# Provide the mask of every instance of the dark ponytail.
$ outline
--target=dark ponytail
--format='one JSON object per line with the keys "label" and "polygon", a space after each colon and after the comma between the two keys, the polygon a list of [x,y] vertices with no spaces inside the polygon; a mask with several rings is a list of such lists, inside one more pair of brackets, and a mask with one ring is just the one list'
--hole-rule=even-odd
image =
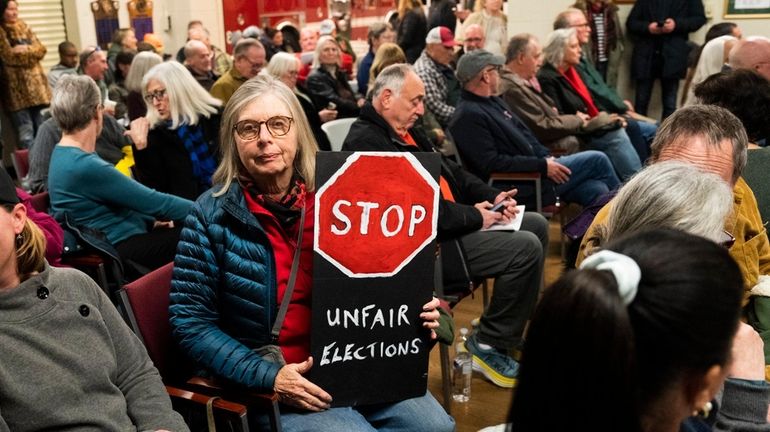
{"label": "dark ponytail", "polygon": [[738,268],[725,249],[708,240],[673,230],[655,230],[640,232],[611,243],[606,248],[630,257],[640,266],[642,276],[636,296],[627,307],[619,297],[616,279],[611,272],[585,269],[568,273],[547,289],[532,318],[524,349],[521,371],[509,418],[514,431],[551,431],[574,430],[609,431],[641,431],[640,421],[652,402],[672,385],[695,374],[704,373],[712,366],[727,364],[733,335],[737,327],[742,295],[742,278]]}
{"label": "dark ponytail", "polygon": [[[595,270],[584,270],[569,272],[547,289],[532,318],[524,349],[521,372],[509,419],[516,431],[545,431],[572,430],[574,425],[590,425],[591,431],[637,431],[633,406],[615,395],[633,393],[635,386],[634,377],[626,372],[634,367],[634,348],[633,333],[626,308],[619,295],[616,282],[611,273]],[[596,412],[601,412],[600,418],[596,418]]]}

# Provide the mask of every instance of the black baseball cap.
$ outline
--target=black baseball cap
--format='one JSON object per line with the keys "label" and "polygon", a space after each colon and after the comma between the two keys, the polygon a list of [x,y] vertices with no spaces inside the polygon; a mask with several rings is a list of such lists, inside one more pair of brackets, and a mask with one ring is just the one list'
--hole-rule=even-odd
{"label": "black baseball cap", "polygon": [[19,203],[20,201],[16,192],[16,186],[10,176],[4,168],[0,168],[0,205],[14,205]]}

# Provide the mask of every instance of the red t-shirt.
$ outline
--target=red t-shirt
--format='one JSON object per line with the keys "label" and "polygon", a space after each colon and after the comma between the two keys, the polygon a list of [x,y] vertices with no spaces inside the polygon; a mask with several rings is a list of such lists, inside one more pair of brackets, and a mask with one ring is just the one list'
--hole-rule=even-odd
{"label": "red t-shirt", "polygon": [[[306,212],[298,272],[292,297],[280,331],[278,343],[287,363],[298,363],[307,359],[310,354],[310,345],[313,255],[314,193],[305,193]],[[287,286],[296,247],[298,219],[289,232],[285,231],[274,216],[251,197],[248,193],[244,192],[249,210],[254,213],[264,229],[272,247],[275,264],[275,274],[277,290],[277,304],[279,308]]]}

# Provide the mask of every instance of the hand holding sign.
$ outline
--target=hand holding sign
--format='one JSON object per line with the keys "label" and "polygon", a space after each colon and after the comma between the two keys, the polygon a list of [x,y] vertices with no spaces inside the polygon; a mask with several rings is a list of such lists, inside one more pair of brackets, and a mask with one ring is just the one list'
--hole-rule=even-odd
{"label": "hand holding sign", "polygon": [[312,356],[305,361],[301,363],[288,364],[282,367],[276,376],[273,390],[278,396],[282,403],[311,411],[322,411],[328,409],[332,400],[331,396],[322,389],[311,382],[301,375],[309,371],[313,364]]}
{"label": "hand holding sign", "polygon": [[423,327],[431,330],[431,339],[434,340],[438,337],[437,336],[434,329],[438,328],[440,324],[439,322],[440,314],[437,308],[438,308],[440,304],[439,300],[434,296],[431,301],[427,303],[423,306],[423,313],[420,314],[420,318],[424,320]]}

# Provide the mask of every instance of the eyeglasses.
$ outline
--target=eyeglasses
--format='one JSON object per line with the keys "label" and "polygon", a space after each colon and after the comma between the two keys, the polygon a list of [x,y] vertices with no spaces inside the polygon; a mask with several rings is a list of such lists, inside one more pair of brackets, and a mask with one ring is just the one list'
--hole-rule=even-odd
{"label": "eyeglasses", "polygon": [[470,37],[465,39],[465,42],[473,43],[477,43],[482,41],[482,38],[478,37]]}
{"label": "eyeglasses", "polygon": [[236,123],[233,128],[237,135],[244,141],[249,141],[257,139],[260,135],[262,124],[264,124],[272,137],[278,137],[285,136],[290,130],[293,118],[285,116],[274,116],[265,121],[243,120]]}
{"label": "eyeglasses", "polygon": [[574,24],[569,27],[573,28],[589,28],[590,26],[590,24],[586,22],[587,23]]}
{"label": "eyeglasses", "polygon": [[155,91],[144,96],[144,100],[145,100],[147,104],[151,104],[155,101],[162,101],[164,97],[165,97],[167,93],[166,89],[160,89]]}
{"label": "eyeglasses", "polygon": [[722,238],[719,243],[719,244],[727,249],[730,249],[734,244],[736,240],[734,236],[730,233],[725,230],[723,230],[722,234]]}

